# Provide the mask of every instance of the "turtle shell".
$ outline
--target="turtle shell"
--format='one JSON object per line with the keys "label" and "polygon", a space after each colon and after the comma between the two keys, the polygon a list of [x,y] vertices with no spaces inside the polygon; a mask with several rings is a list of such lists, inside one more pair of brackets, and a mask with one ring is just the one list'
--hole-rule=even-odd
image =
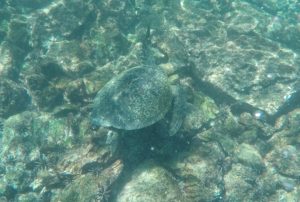
{"label": "turtle shell", "polygon": [[93,126],[113,127],[114,128],[129,130],[139,129],[153,124],[163,118],[171,106],[172,100],[172,94],[169,82],[164,70],[157,66],[143,65],[141,66],[135,67],[125,71],[110,80],[97,94],[93,103],[93,110],[91,116]]}

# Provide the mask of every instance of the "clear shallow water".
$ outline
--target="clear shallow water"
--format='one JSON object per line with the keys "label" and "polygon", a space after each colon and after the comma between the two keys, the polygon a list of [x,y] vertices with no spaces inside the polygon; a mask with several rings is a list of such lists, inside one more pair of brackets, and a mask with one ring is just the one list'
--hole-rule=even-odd
{"label": "clear shallow water", "polygon": [[[299,141],[299,65],[299,31],[300,4],[296,1],[190,1],[186,0],[176,1],[105,1],[43,1],[27,0],[22,2],[8,0],[0,2],[0,127],[0,196],[3,201],[204,201],[298,201],[300,197],[299,190],[299,166],[300,162]],[[145,63],[151,57],[151,64],[163,69],[168,77],[170,86],[181,87],[179,97],[186,101],[178,110],[184,118],[181,124],[173,107],[177,97],[172,94],[173,102],[165,118],[150,126],[137,130],[119,130],[103,127],[97,128],[91,127],[90,118],[95,96],[110,79],[131,68]],[[168,136],[169,123],[174,121],[181,127],[174,136]]]}

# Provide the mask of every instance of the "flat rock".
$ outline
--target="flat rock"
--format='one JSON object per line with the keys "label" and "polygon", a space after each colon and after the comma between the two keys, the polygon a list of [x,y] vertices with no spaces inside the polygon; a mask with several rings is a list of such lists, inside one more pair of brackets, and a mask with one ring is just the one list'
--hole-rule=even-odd
{"label": "flat rock", "polygon": [[182,198],[181,193],[177,185],[176,181],[172,178],[170,173],[163,168],[151,162],[146,162],[148,163],[143,164],[133,171],[133,174],[131,180],[127,182],[120,192],[117,197],[116,202],[128,202],[126,201],[137,202],[143,201],[152,202],[156,202],[160,201],[169,202],[178,202],[183,201]]}

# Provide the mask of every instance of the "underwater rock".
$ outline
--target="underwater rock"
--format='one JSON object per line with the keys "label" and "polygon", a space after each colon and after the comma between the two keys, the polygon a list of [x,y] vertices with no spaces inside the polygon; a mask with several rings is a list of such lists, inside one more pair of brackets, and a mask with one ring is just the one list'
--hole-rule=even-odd
{"label": "underwater rock", "polygon": [[214,102],[209,98],[202,94],[198,92],[194,94],[194,97],[193,104],[187,104],[185,111],[186,115],[184,119],[183,126],[184,130],[188,131],[199,130],[202,126],[215,118],[216,118],[217,113],[218,109]]}
{"label": "underwater rock", "polygon": [[258,175],[252,168],[247,167],[240,164],[233,164],[231,170],[224,176],[225,190],[226,188],[225,200],[228,201],[251,201],[255,200],[254,191],[253,191],[255,187],[255,180],[257,179]]}
{"label": "underwater rock", "polygon": [[281,188],[288,192],[291,192],[296,188],[297,184],[297,179],[289,178],[284,176],[280,176],[279,178],[279,182],[280,188]]}
{"label": "underwater rock", "polygon": [[[188,16],[181,14],[177,14],[183,18],[183,25],[179,29],[175,24],[176,35],[178,39],[183,45],[184,49],[188,52],[189,60],[194,66],[191,67],[193,71],[191,75],[195,81],[200,80],[208,83],[218,88],[236,100],[247,103],[257,108],[263,109],[268,113],[273,114],[283,104],[283,98],[298,89],[298,72],[296,66],[290,64],[300,64],[300,59],[291,48],[288,48],[284,45],[268,38],[265,33],[269,22],[274,16],[267,14],[258,8],[253,6],[246,2],[225,3],[221,5],[229,5],[227,9],[223,6],[219,7],[220,11],[216,13],[212,12],[202,15],[203,10],[199,9],[199,11],[193,15],[193,19],[200,19],[198,20],[189,20]],[[291,36],[299,37],[299,34],[291,34]],[[218,11],[215,7],[212,11]],[[217,96],[217,93],[211,92]],[[282,28],[286,29],[287,25]],[[219,98],[221,101],[224,97]]]}
{"label": "underwater rock", "polygon": [[0,83],[0,117],[5,118],[18,113],[24,111],[28,105],[30,101],[30,98],[25,89],[19,84],[13,81],[7,79],[1,78]]}
{"label": "underwater rock", "polygon": [[28,202],[39,201],[40,199],[39,195],[36,193],[35,193],[29,192],[31,193],[21,194],[22,195],[18,196],[18,200],[24,202]]}
{"label": "underwater rock", "polygon": [[277,192],[273,195],[268,198],[268,201],[287,201],[285,202],[294,201],[298,201],[300,196],[300,192],[299,189],[295,189],[295,190],[291,192],[287,192],[284,190],[277,190]]}
{"label": "underwater rock", "polygon": [[63,172],[71,173],[74,175],[80,174],[84,174],[90,172],[96,174],[102,170],[112,161],[116,158],[116,149],[115,149],[117,142],[115,142],[112,139],[117,137],[109,137],[115,134],[108,134],[103,137],[94,137],[94,144],[96,145],[91,144],[75,149],[69,151],[65,153],[57,164],[57,169]]}
{"label": "underwater rock", "polygon": [[17,71],[16,70],[14,66],[14,59],[12,54],[13,54],[7,43],[1,43],[0,46],[0,72],[1,78],[8,78],[13,79]]}
{"label": "underwater rock", "polygon": [[111,187],[116,180],[117,180],[123,169],[123,164],[119,159],[113,163],[107,168],[100,172],[96,175],[92,173],[89,173],[79,176],[73,181],[64,189],[57,193],[51,201],[55,202],[56,201],[67,202],[72,201],[76,202],[89,201],[109,201],[110,196],[111,192]]}
{"label": "underwater rock", "polygon": [[238,143],[237,138],[244,129],[243,125],[240,124],[230,111],[225,107],[225,110],[224,108],[220,108],[220,112],[216,115],[216,118],[210,121],[206,124],[204,125],[202,130],[197,133],[196,132],[197,139],[198,138],[203,141],[210,141],[217,142],[224,152],[225,153],[230,155],[231,157],[234,153],[234,149],[238,146]]}
{"label": "underwater rock", "polygon": [[[245,52],[237,51],[245,47],[240,47],[241,45],[239,41],[230,44],[224,45],[224,49],[230,50],[235,53],[220,53],[220,58],[225,58],[227,54],[231,55],[230,59],[224,61],[217,61],[218,64],[222,63],[222,65],[218,67],[212,67],[202,79],[218,87],[231,96],[238,100],[242,101],[258,108],[266,110],[270,114],[275,113],[278,108],[282,105],[282,98],[290,94],[294,90],[287,90],[288,88],[282,81],[284,77],[291,81],[290,86],[296,85],[296,82],[291,82],[297,77],[296,68],[290,65],[290,60],[298,64],[298,58],[293,59],[293,52],[287,49],[284,49],[277,53],[277,57],[270,59],[270,56],[273,52],[262,47],[260,48],[252,48],[253,52]],[[286,53],[283,60],[281,56],[282,52]],[[256,43],[248,39],[250,44]],[[278,50],[280,46],[276,43],[276,45]],[[259,54],[260,61],[256,61],[258,57]],[[254,64],[259,63],[259,68]],[[248,63],[245,63],[246,59],[241,58],[247,58]],[[268,43],[263,41],[261,44]],[[269,69],[272,65],[272,71]],[[260,39],[251,39],[254,40],[262,40]],[[210,58],[213,60],[216,58]],[[232,72],[236,72],[233,75]],[[276,106],[274,107],[268,107],[270,106]]]}
{"label": "underwater rock", "polygon": [[242,11],[237,11],[240,12],[236,14],[232,14],[233,16],[231,20],[228,28],[230,32],[236,32],[240,34],[243,34],[248,33],[255,30],[257,28],[259,21],[257,16],[253,16],[252,13],[245,13]]}
{"label": "underwater rock", "polygon": [[[290,148],[298,147],[297,145],[300,143],[299,134],[300,109],[298,108],[279,118],[276,123],[275,128],[276,126],[276,131],[272,137],[268,142],[268,144],[272,147],[272,151],[268,154],[268,160],[274,161],[275,157],[271,157],[276,154],[276,150],[282,149],[279,147],[285,147],[292,147]],[[290,150],[292,149],[287,149]]]}
{"label": "underwater rock", "polygon": [[[23,152],[24,157],[28,158],[29,153],[34,150],[38,147],[45,152],[49,150],[54,152],[56,148],[58,152],[66,148],[70,148],[76,144],[76,140],[80,141],[82,137],[82,131],[79,131],[79,133],[74,133],[69,122],[68,118],[54,118],[49,114],[40,114],[32,112],[25,111],[25,112],[12,116],[4,122],[2,142],[1,153],[2,155],[6,156],[12,152],[18,152],[19,148],[25,149],[26,147],[26,152]],[[83,124],[82,127],[86,130]]]}
{"label": "underwater rock", "polygon": [[[4,165],[5,173],[1,173],[3,182],[1,181],[4,187],[11,186],[19,193],[26,193],[32,189],[40,191],[45,187],[49,188],[60,187],[63,181],[69,179],[66,174],[58,174],[55,172],[50,175],[50,171],[55,165],[65,149],[73,147],[77,142],[75,141],[82,141],[80,138],[80,132],[75,134],[70,127],[69,120],[66,118],[53,118],[52,115],[26,111],[13,116],[11,116],[3,122],[3,135],[1,138],[0,157],[0,163]],[[82,125],[83,130],[87,129]]]}
{"label": "underwater rock", "polygon": [[153,162],[145,162],[134,170],[131,178],[124,186],[118,194],[115,202],[127,202],[125,201],[138,202],[142,201],[153,202],[161,201],[168,202],[183,202],[182,194],[180,190],[176,181],[172,175],[162,167]]}
{"label": "underwater rock", "polygon": [[65,89],[64,95],[64,99],[74,104],[83,103],[86,101],[87,95],[86,88],[85,84],[82,79],[76,79],[78,80],[74,80],[68,83]]}
{"label": "underwater rock", "polygon": [[241,142],[243,142],[249,144],[254,144],[257,139],[258,133],[256,128],[254,128],[252,129],[246,130],[240,134],[239,138],[238,136],[238,141]]}
{"label": "underwater rock", "polygon": [[[67,1],[59,0],[35,13],[30,17],[32,18],[31,22],[32,31],[31,29],[30,43],[32,47],[41,49],[42,50],[47,50],[48,45],[57,39],[60,40],[67,38],[75,38],[81,36],[76,36],[82,34],[80,30],[86,22],[88,16],[91,11],[91,7],[89,7],[89,3],[85,2],[75,1]],[[81,12],[77,12],[79,8]]]}
{"label": "underwater rock", "polygon": [[121,73],[122,72],[134,67],[138,66],[140,64],[140,60],[138,59],[138,55],[141,55],[142,49],[141,43],[134,44],[129,54],[125,56],[122,56],[115,60],[111,62],[109,62],[102,66],[97,66],[95,70],[85,75],[84,74],[83,81],[86,87],[86,91],[89,97],[94,97],[101,88],[110,80]]}
{"label": "underwater rock", "polygon": [[254,169],[261,170],[265,168],[265,166],[263,160],[261,156],[257,150],[254,146],[248,144],[242,143],[236,148],[235,153],[235,157],[238,162],[246,166],[249,166]]}
{"label": "underwater rock", "polygon": [[[94,64],[90,60],[91,50],[90,52],[88,44],[83,44],[85,43],[80,44],[76,41],[68,41],[66,40],[58,41],[58,39],[53,39],[53,41],[50,41],[47,47],[47,52],[41,62],[42,64],[53,63],[60,67],[61,74],[58,74],[57,77],[67,76],[73,78],[77,78],[83,76],[83,75],[92,71],[95,69]],[[52,72],[48,70],[48,74]]]}
{"label": "underwater rock", "polygon": [[29,13],[31,10],[31,13],[33,9],[38,9],[51,3],[53,1],[51,0],[47,0],[43,1],[39,0],[25,0],[21,2],[20,1],[8,0],[8,4],[16,9],[21,10],[24,12],[25,11]]}
{"label": "underwater rock", "polygon": [[267,156],[267,160],[276,168],[279,173],[288,176],[297,178],[300,177],[300,172],[299,168],[300,164],[300,154],[298,148],[292,145],[280,145],[280,147],[276,146],[273,151],[270,152]]}
{"label": "underwater rock", "polygon": [[[91,71],[91,63],[79,62],[77,61],[79,64],[67,64],[68,67],[74,65],[80,69],[73,70],[65,68],[66,63],[60,63],[58,60],[58,56],[54,56],[52,57],[46,57],[38,60],[32,61],[25,63],[26,69],[23,73],[27,87],[32,98],[33,103],[41,109],[46,111],[50,111],[55,107],[60,106],[65,102],[73,104],[81,104],[89,99],[86,90],[85,82],[81,79],[75,79],[83,75],[80,74],[85,74]],[[67,55],[57,53],[62,58]],[[75,63],[76,63],[76,59],[70,59]],[[64,58],[61,60],[68,63]],[[68,56],[69,60],[71,56]]]}
{"label": "underwater rock", "polygon": [[22,68],[23,63],[26,56],[31,50],[28,42],[29,40],[28,19],[25,15],[18,13],[15,8],[9,6],[3,9],[0,9],[0,19],[1,17],[0,24],[1,24],[0,29],[0,39],[1,43],[0,48],[0,73],[1,77],[15,81],[20,81],[19,78],[20,72]]}
{"label": "underwater rock", "polygon": [[90,32],[89,32],[84,35],[90,39],[85,42],[88,47],[87,51],[91,51],[91,58],[98,64],[102,66],[110,62],[114,62],[118,58],[130,54],[131,49],[133,44],[129,40],[121,31],[128,31],[129,26],[126,26],[126,30],[122,30],[123,26],[119,26],[122,21],[129,21],[126,23],[132,23],[132,19],[129,12],[126,12],[126,14],[122,13],[120,14],[113,14],[114,18],[109,15],[104,17],[104,19],[98,19],[95,23]]}
{"label": "underwater rock", "polygon": [[0,29],[0,43],[2,43],[7,35],[8,25],[12,15],[12,12],[9,10],[7,4],[6,6],[6,2],[1,2],[0,5],[1,9],[0,7],[0,16],[1,20],[0,21],[2,25]]}
{"label": "underwater rock", "polygon": [[223,196],[223,183],[222,176],[227,169],[225,163],[225,157],[223,152],[221,148],[218,144],[210,142],[202,143],[198,138],[194,138],[193,142],[190,143],[190,147],[188,151],[183,152],[179,153],[170,163],[169,168],[174,171],[177,178],[181,193],[184,197],[185,201],[191,202],[204,201],[208,201],[221,200]]}
{"label": "underwater rock", "polygon": [[40,72],[29,72],[25,73],[25,82],[32,100],[32,103],[39,108],[45,111],[49,111],[53,109],[54,107],[62,104],[63,100],[63,90],[59,87],[54,85]]}
{"label": "underwater rock", "polygon": [[17,15],[13,18],[12,18],[9,24],[7,35],[7,41],[9,41],[15,57],[14,58],[15,60],[20,61],[20,59],[23,63],[24,56],[28,53],[25,52],[30,50],[29,42],[29,35],[30,31],[28,29],[28,22],[25,16]]}
{"label": "underwater rock", "polygon": [[59,188],[64,187],[69,183],[75,178],[75,175],[70,174],[72,173],[64,172],[59,172],[53,169],[44,167],[46,168],[42,168],[38,169],[34,180],[30,185],[30,188],[35,192],[43,193],[46,190],[56,189]]}
{"label": "underwater rock", "polygon": [[276,192],[280,186],[280,175],[276,172],[275,172],[274,168],[270,167],[266,167],[266,170],[256,179],[255,184],[255,190],[252,192],[256,195],[257,199],[262,201],[266,200],[268,201],[270,196],[276,193]]}
{"label": "underwater rock", "polygon": [[258,13],[264,13],[265,16],[268,16],[268,18],[264,17],[264,18],[259,17],[258,19],[264,19],[264,24],[267,23],[267,26],[263,26],[268,30],[262,34],[272,40],[277,41],[286,46],[299,52],[299,44],[294,42],[299,40],[298,16],[300,6],[297,1],[283,1],[279,2],[275,0],[270,0],[259,2],[252,0],[247,0],[251,5],[252,7],[257,9]]}

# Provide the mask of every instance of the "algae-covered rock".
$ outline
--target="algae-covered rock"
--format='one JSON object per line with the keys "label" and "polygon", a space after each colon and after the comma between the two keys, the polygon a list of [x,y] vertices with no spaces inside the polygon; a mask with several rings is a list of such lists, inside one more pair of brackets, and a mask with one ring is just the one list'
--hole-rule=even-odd
{"label": "algae-covered rock", "polygon": [[171,169],[175,171],[176,175],[180,180],[179,181],[180,189],[184,196],[185,201],[191,202],[202,201],[209,201],[218,200],[223,197],[222,176],[222,172],[226,172],[224,154],[218,144],[213,143],[209,142],[204,144],[200,142],[199,138],[195,138],[193,142],[190,145],[189,151],[183,152],[178,154],[170,164]]}
{"label": "algae-covered rock", "polygon": [[214,119],[216,116],[218,109],[214,102],[203,94],[198,92],[194,94],[194,99],[192,104],[187,105],[186,110],[186,114],[183,124],[184,129],[187,130],[195,130],[199,129],[206,123],[210,120]]}
{"label": "algae-covered rock", "polygon": [[2,143],[2,152],[10,152],[18,148],[18,146],[26,146],[26,151],[29,152],[37,147],[46,148],[57,148],[61,146],[64,147],[70,147],[74,143],[74,139],[76,134],[73,133],[67,118],[54,118],[48,114],[40,114],[33,112],[29,112],[27,111],[11,117],[4,122],[3,134]]}
{"label": "algae-covered rock", "polygon": [[11,80],[9,80],[1,78],[0,83],[0,117],[5,118],[20,112],[24,111],[29,103],[30,99],[25,89],[19,84]]}
{"label": "algae-covered rock", "polygon": [[295,190],[291,192],[287,192],[283,190],[277,190],[277,192],[273,195],[268,198],[269,201],[280,201],[287,202],[294,201],[298,201],[300,197],[300,191],[299,189],[295,189]]}
{"label": "algae-covered rock", "polygon": [[300,156],[298,148],[292,145],[283,145],[279,147],[277,147],[271,152],[267,155],[268,162],[269,160],[277,170],[281,174],[297,178],[300,177],[300,172],[299,168],[300,164]]}
{"label": "algae-covered rock", "polygon": [[[80,131],[78,134],[73,132],[70,126],[70,120],[63,118],[54,118],[48,114],[40,114],[36,112],[29,112],[27,111],[22,113],[12,116],[5,120],[3,124],[3,134],[1,138],[0,159],[0,163],[5,171],[3,177],[4,186],[12,186],[15,190],[15,192],[27,193],[30,189],[41,191],[43,187],[58,187],[63,175],[52,175],[57,178],[49,178],[49,175],[42,175],[46,176],[44,182],[40,183],[40,176],[37,176],[37,170],[44,171],[41,173],[48,173],[49,167],[53,167],[55,163],[65,149],[73,147],[78,139],[79,142]],[[50,179],[56,179],[49,183]]]}
{"label": "algae-covered rock", "polygon": [[258,199],[259,198],[260,198],[268,200],[268,197],[273,194],[277,192],[275,191],[280,187],[280,183],[279,179],[280,177],[278,173],[276,172],[275,172],[274,168],[270,167],[266,167],[266,169],[256,180],[255,189],[254,193],[256,193]]}
{"label": "algae-covered rock", "polygon": [[13,54],[11,49],[7,43],[1,43],[0,46],[0,74],[4,79],[4,77],[12,79],[15,76],[16,70],[14,65]]}
{"label": "algae-covered rock", "polygon": [[[1,164],[5,165],[5,172],[3,178],[5,185],[14,187],[16,193],[20,192],[23,193],[33,190],[41,191],[45,187],[50,188],[59,187],[62,182],[63,181],[68,178],[66,174],[59,174],[49,175],[48,171],[49,167],[53,167],[57,159],[61,157],[62,153],[65,149],[70,148],[77,144],[77,141],[80,141],[80,132],[76,133],[71,129],[70,120],[63,118],[54,118],[48,114],[41,114],[34,112],[29,112],[28,111],[12,116],[3,122],[3,135],[0,142],[1,146],[0,152],[1,160]],[[12,197],[17,197],[14,193]],[[42,171],[44,172],[37,172],[37,170]],[[45,173],[42,175],[39,173]]]}
{"label": "algae-covered rock", "polygon": [[[53,40],[57,39],[61,40],[65,37],[74,37],[74,35],[78,34],[78,28],[85,23],[86,18],[91,10],[89,7],[87,2],[73,1],[56,1],[49,6],[44,9],[42,9],[38,12],[34,13],[34,17],[30,23],[33,27],[31,31],[30,42],[33,47],[38,48],[46,48]],[[79,13],[77,9],[82,10]],[[44,23],[48,21],[50,23]]]}
{"label": "algae-covered rock", "polygon": [[[90,72],[95,69],[95,67],[88,58],[91,54],[89,49],[90,48],[85,46],[81,45],[76,41],[64,41],[64,40],[59,42],[53,41],[49,43],[48,51],[45,58],[43,59],[46,61],[52,60],[52,63],[55,63],[60,66],[64,73],[68,75],[73,78],[79,77],[86,73]],[[61,77],[63,75],[56,75],[57,77]],[[48,73],[52,73],[49,70]]]}
{"label": "algae-covered rock", "polygon": [[224,176],[224,180],[226,192],[225,197],[226,201],[231,201],[235,202],[242,201],[251,201],[255,199],[256,198],[253,198],[254,193],[255,183],[254,183],[258,176],[258,174],[251,168],[244,166],[241,164],[233,164],[231,170]]}
{"label": "algae-covered rock", "polygon": [[56,201],[65,202],[74,201],[72,202],[93,201],[108,201],[110,197],[110,193],[112,184],[116,181],[122,171],[123,167],[123,163],[119,160],[117,160],[107,168],[96,175],[92,173],[88,173],[80,176],[69,184],[65,189],[58,193],[56,195],[51,201],[56,202]]}
{"label": "algae-covered rock", "polygon": [[110,140],[115,137],[109,137],[110,135],[109,133],[106,137],[98,137],[97,142],[100,146],[96,146],[91,144],[75,149],[71,149],[65,153],[57,164],[57,169],[63,172],[72,173],[73,175],[84,174],[90,172],[98,173],[106,167],[110,162],[116,158],[116,142],[112,142],[115,140]]}
{"label": "algae-covered rock", "polygon": [[94,175],[90,173],[85,175],[79,177],[79,178],[74,180],[71,184],[56,197],[55,197],[53,201],[58,201],[65,202],[72,201],[76,202],[85,201],[95,201],[97,200],[98,182],[100,179],[94,176]]}
{"label": "algae-covered rock", "polygon": [[[34,73],[30,72],[25,76],[25,80],[27,85],[27,87],[30,93],[33,104],[37,106],[41,109],[46,111],[50,111],[51,110],[56,106],[62,104],[63,98],[63,90],[48,82],[50,81],[43,75],[39,73]],[[48,67],[49,70],[52,67]]]}
{"label": "algae-covered rock", "polygon": [[17,62],[21,62],[19,60],[23,59],[23,56],[26,55],[26,51],[30,49],[29,46],[29,32],[27,28],[28,24],[26,17],[20,15],[16,15],[15,18],[12,18],[9,24],[7,35],[8,40],[11,43],[13,51],[15,57],[14,58]]}
{"label": "algae-covered rock", "polygon": [[118,194],[116,201],[119,202],[124,202],[128,201],[135,202],[145,201],[150,202],[156,202],[160,201],[169,202],[183,202],[182,194],[180,190],[176,181],[168,171],[156,164],[152,162],[146,162],[137,168],[133,171],[132,178],[124,186]]}
{"label": "algae-covered rock", "polygon": [[235,151],[235,156],[238,162],[246,166],[249,166],[254,169],[261,170],[265,167],[263,160],[256,148],[251,145],[243,143],[237,147]]}
{"label": "algae-covered rock", "polygon": [[39,195],[36,193],[31,192],[26,194],[21,194],[18,198],[18,200],[24,202],[28,202],[39,201],[40,199]]}
{"label": "algae-covered rock", "polygon": [[[267,3],[254,1],[256,2],[252,4],[247,1],[223,2],[214,2],[218,4],[209,11],[196,7],[205,5],[197,2],[195,8],[197,9],[192,18],[187,17],[192,12],[183,5],[188,5],[189,1],[184,1],[181,5],[182,11],[177,14],[184,19],[183,27],[179,28],[176,34],[183,45],[188,51],[189,57],[195,66],[194,76],[203,81],[208,82],[236,100],[244,102],[264,110],[269,113],[274,113],[278,107],[282,104],[283,97],[298,89],[298,69],[293,64],[299,64],[299,57],[295,55],[294,50],[299,50],[298,43],[291,43],[300,40],[296,23],[291,23],[295,18],[293,13],[286,21],[276,13],[271,14],[256,4],[268,5]],[[294,2],[289,2],[289,9],[297,10],[298,5]],[[285,77],[289,82],[285,83],[279,78]],[[268,29],[272,29],[273,24],[275,29],[271,31],[271,37]],[[288,9],[283,12],[279,15],[286,15]],[[222,101],[223,97],[217,98]],[[174,27],[178,28],[175,24]]]}

